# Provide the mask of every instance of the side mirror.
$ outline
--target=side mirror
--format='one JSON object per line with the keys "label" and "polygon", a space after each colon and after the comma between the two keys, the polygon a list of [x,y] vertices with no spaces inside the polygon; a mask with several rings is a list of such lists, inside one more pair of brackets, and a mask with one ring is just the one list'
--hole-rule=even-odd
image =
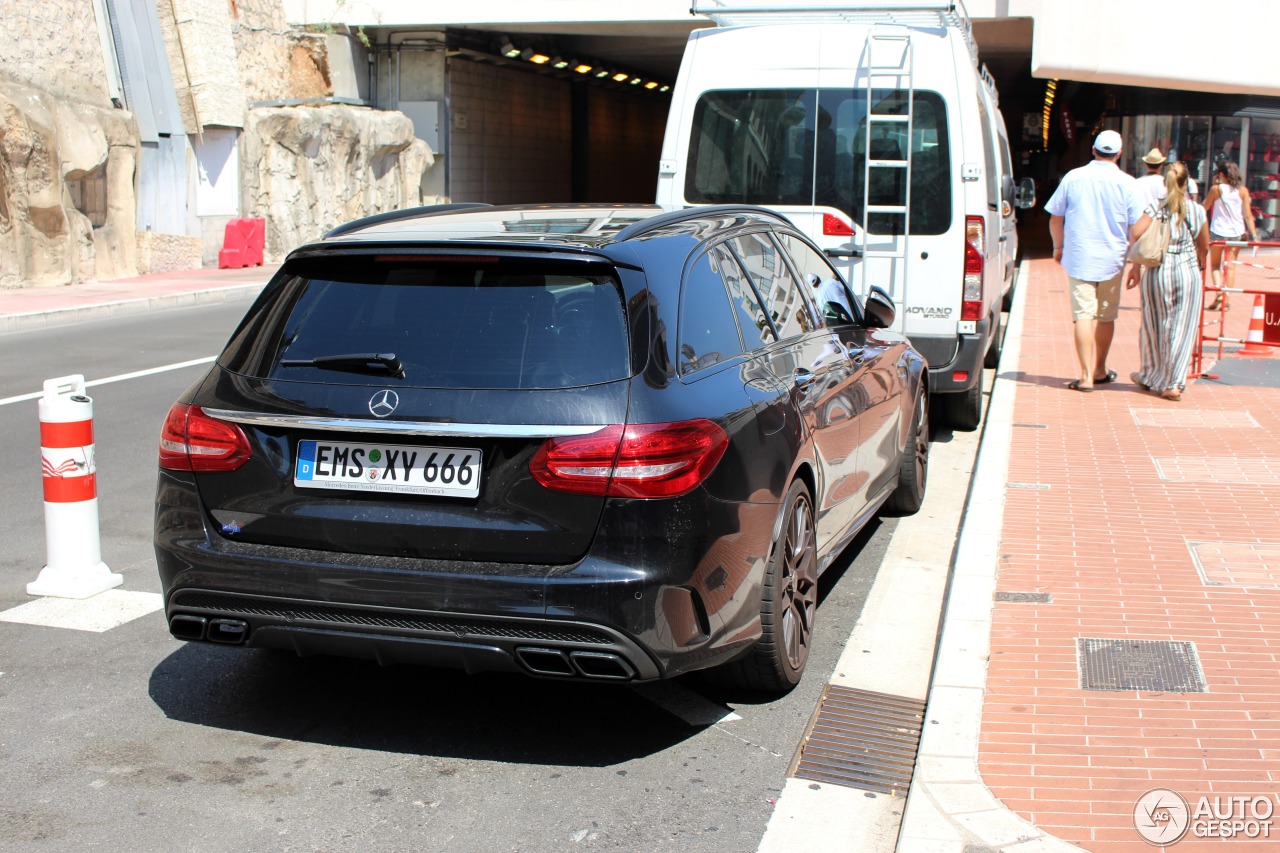
{"label": "side mirror", "polygon": [[1015,198],[1016,206],[1021,209],[1027,209],[1035,206],[1036,202],[1036,188],[1034,179],[1030,178],[1024,178],[1019,183]]}
{"label": "side mirror", "polygon": [[867,326],[874,328],[888,328],[892,326],[896,317],[896,310],[893,300],[885,290],[878,286],[871,286],[865,300],[864,309]]}

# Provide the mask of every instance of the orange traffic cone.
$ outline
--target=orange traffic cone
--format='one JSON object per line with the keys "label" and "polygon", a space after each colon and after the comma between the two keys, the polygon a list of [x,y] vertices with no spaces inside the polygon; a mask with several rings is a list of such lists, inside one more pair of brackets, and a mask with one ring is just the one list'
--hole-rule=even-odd
{"label": "orange traffic cone", "polygon": [[1249,327],[1244,346],[1238,353],[1239,355],[1254,356],[1272,356],[1272,348],[1262,343],[1265,324],[1264,298],[1263,294],[1258,294],[1255,299]]}

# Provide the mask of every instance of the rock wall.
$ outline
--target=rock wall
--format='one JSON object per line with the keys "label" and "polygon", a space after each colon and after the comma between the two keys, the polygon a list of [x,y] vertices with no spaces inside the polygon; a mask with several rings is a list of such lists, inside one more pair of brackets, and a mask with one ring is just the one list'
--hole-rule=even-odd
{"label": "rock wall", "polygon": [[331,95],[325,38],[323,34],[306,32],[291,27],[287,21],[280,0],[238,0],[235,6],[232,35],[235,47],[237,67],[247,102],[251,105],[257,102],[318,98]]}
{"label": "rock wall", "polygon": [[0,0],[0,20],[3,24],[3,34],[0,38],[0,67],[8,80],[79,101],[109,105],[110,100],[102,48],[93,2],[85,0]]}
{"label": "rock wall", "polygon": [[243,179],[242,214],[267,219],[265,260],[278,261],[297,245],[317,239],[335,226],[366,215],[420,204],[419,186],[423,172],[435,161],[427,144],[415,137],[412,122],[402,113],[337,105],[250,109],[247,116],[240,149]]}
{"label": "rock wall", "polygon": [[[19,287],[34,284],[70,284],[93,278],[105,279],[134,274],[136,268],[134,172],[139,144],[131,113],[72,100],[7,81],[0,83],[0,287]],[[84,186],[97,195],[100,225],[76,209],[71,186]]]}

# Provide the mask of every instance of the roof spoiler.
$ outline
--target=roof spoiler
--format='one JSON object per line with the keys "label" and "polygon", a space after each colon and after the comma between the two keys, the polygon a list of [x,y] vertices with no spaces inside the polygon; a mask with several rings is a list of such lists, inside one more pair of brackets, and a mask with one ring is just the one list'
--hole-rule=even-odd
{"label": "roof spoiler", "polygon": [[469,209],[487,208],[493,205],[481,203],[453,203],[447,204],[428,205],[379,213],[348,222],[333,229],[324,235],[323,240],[343,235],[376,225],[399,220],[429,216]]}

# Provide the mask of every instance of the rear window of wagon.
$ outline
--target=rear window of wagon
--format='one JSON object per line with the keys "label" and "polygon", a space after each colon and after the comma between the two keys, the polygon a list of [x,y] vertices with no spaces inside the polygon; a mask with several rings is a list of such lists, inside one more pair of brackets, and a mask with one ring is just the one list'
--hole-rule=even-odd
{"label": "rear window of wagon", "polygon": [[[618,280],[609,266],[516,261],[494,257],[416,259],[406,254],[389,261],[370,257],[293,261],[286,271],[293,274],[254,308],[233,337],[218,363],[228,370],[260,379],[450,389],[545,389],[577,387],[623,379],[631,374],[625,309]],[[311,361],[359,354],[393,356],[400,369],[333,368]]]}

